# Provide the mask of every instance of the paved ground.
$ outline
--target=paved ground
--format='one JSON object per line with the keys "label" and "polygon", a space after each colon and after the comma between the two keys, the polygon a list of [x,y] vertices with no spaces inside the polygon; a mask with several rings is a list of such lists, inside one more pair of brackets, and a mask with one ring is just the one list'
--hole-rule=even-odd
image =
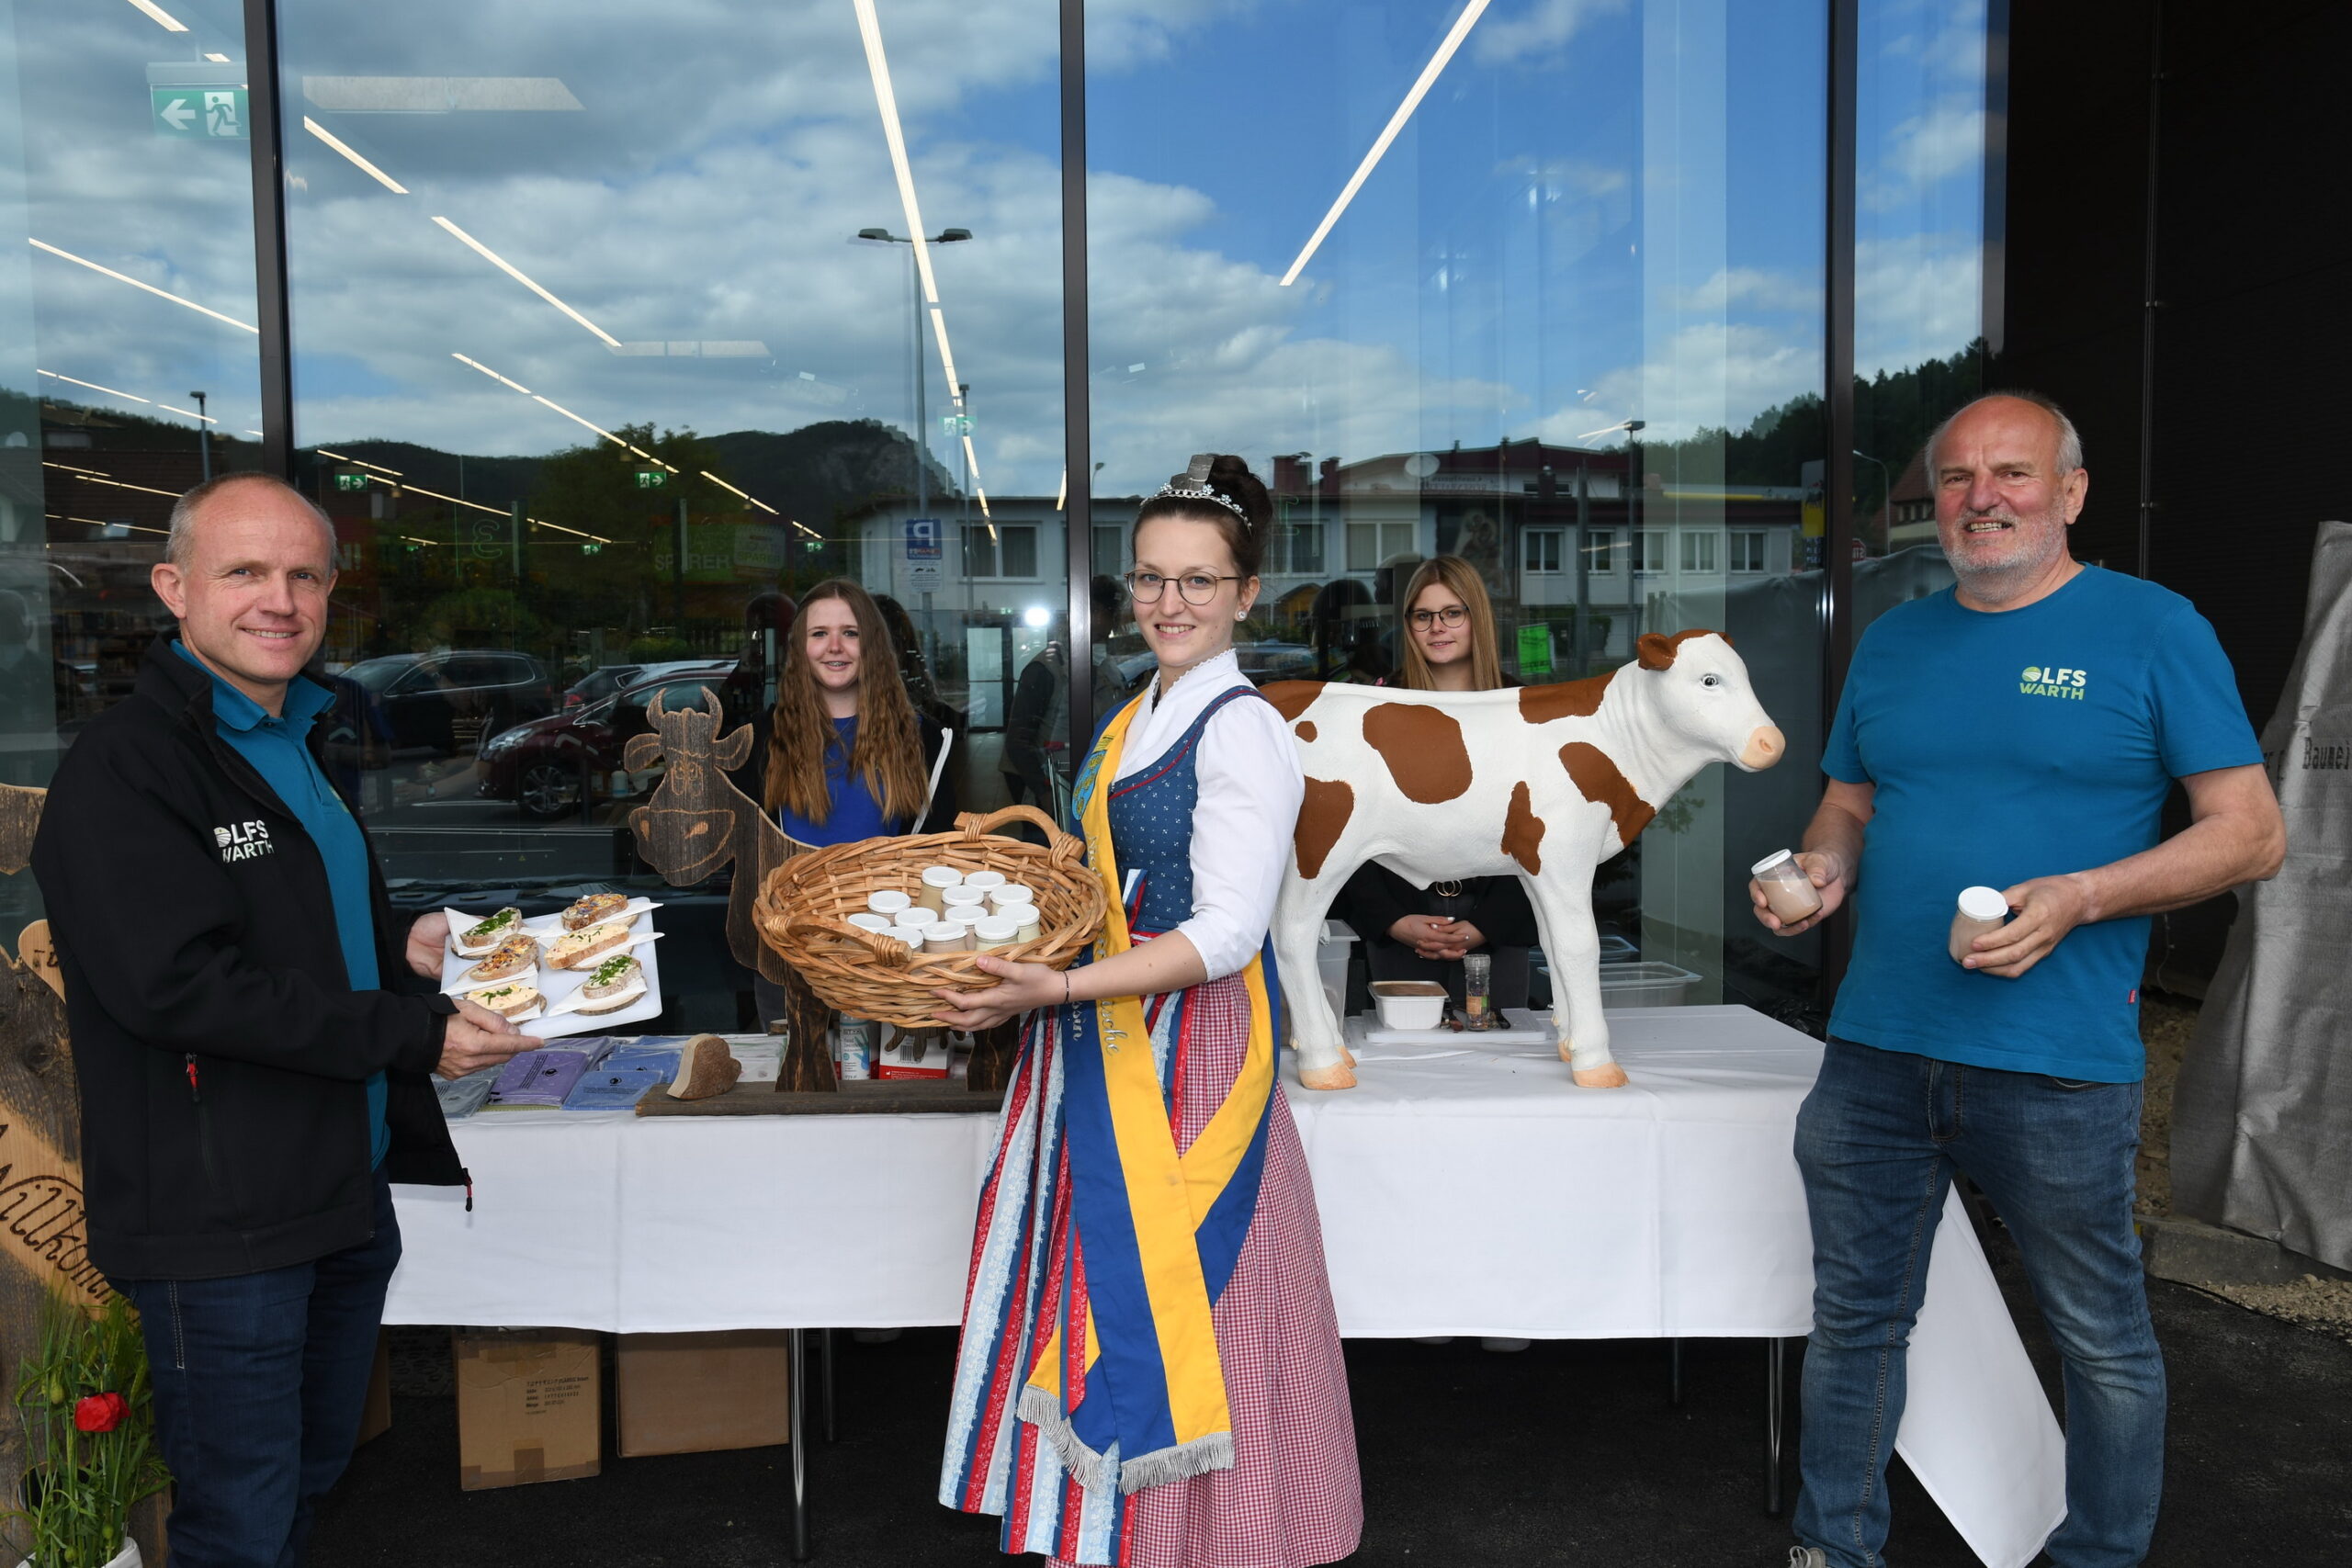
{"label": "paved ground", "polygon": [[[1763,1350],[1757,1342],[1693,1342],[1686,1347],[1686,1401],[1670,1405],[1663,1346],[1617,1342],[1541,1344],[1521,1356],[1490,1355],[1475,1347],[1351,1341],[1348,1348],[1369,1516],[1360,1568],[1410,1568],[1416,1564],[1640,1564],[1644,1568],[1781,1568],[1787,1533],[1763,1512]],[[720,1568],[787,1562],[788,1471],[784,1450],[608,1461],[601,1477],[488,1493],[458,1490],[453,1407],[437,1342],[410,1337],[396,1377],[398,1394],[393,1429],[360,1452],[321,1523],[312,1561],[322,1568]],[[2173,1373],[2170,1483],[2152,1568],[2261,1562],[2267,1568],[2337,1568],[2352,1561],[2352,1347],[2174,1284],[2152,1280],[2152,1300]],[[814,1562],[834,1568],[985,1567],[997,1560],[990,1523],[951,1514],[932,1502],[953,1336],[933,1329],[882,1346],[840,1345],[838,1441],[811,1447]],[[1897,1474],[1892,1561],[1901,1568],[1966,1568],[1975,1561],[1907,1476]],[[2046,1379],[2053,1370],[2003,1241],[1993,1254]]]}

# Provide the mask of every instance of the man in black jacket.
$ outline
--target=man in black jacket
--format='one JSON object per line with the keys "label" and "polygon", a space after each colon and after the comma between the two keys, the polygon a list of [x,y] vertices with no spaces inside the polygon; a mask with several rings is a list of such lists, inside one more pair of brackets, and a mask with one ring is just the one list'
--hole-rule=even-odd
{"label": "man in black jacket", "polygon": [[284,1568],[300,1562],[314,1506],[345,1466],[359,1421],[387,1284],[401,1250],[388,1182],[465,1183],[427,1073],[457,1076],[503,1061],[527,1042],[503,1018],[437,994],[446,916],[399,922],[356,816],[320,765],[311,728],[333,697],[300,673],[321,646],[334,573],[332,525],[300,492],[266,475],[237,474],[205,483],[180,499],[153,586],[181,625],[150,649],[131,696],[91,723],[62,761],[31,855],[59,948],[81,1100],[90,1256],[140,1310],[152,1369],[161,1450],[178,1487],[168,1527],[175,1568]]}

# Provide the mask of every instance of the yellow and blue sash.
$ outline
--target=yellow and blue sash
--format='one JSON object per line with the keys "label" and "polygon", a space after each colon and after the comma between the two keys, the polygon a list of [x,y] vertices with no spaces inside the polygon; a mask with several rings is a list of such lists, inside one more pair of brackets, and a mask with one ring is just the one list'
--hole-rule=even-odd
{"label": "yellow and blue sash", "polygon": [[[1264,1158],[1275,1071],[1275,1020],[1262,953],[1242,971],[1250,1010],[1244,1066],[1192,1147],[1180,1152],[1140,997],[1112,998],[1061,1009],[1070,1224],[1054,1262],[1063,1282],[1021,1397],[1020,1414],[1051,1439],[1068,1466],[1091,1490],[1127,1492],[1232,1466],[1232,1421],[1211,1311],[1232,1273],[1253,1217]],[[1132,940],[1109,824],[1109,799],[1125,738],[1143,702],[1139,696],[1107,723],[1077,783],[1075,807],[1091,863],[1108,892],[1109,914],[1091,956],[1096,962],[1129,949]]]}

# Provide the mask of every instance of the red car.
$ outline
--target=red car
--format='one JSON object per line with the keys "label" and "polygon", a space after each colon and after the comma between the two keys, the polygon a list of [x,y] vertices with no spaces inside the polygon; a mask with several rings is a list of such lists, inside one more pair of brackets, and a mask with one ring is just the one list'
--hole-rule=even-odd
{"label": "red car", "polygon": [[697,671],[674,670],[656,679],[639,681],[602,700],[514,726],[484,742],[480,751],[481,797],[516,801],[526,817],[547,821],[579,813],[586,803],[650,795],[660,774],[633,779],[626,771],[623,753],[630,739],[651,730],[645,710],[658,692],[668,708],[700,704],[705,688],[718,694],[724,713],[723,733],[751,721],[757,695],[755,672],[717,661]]}

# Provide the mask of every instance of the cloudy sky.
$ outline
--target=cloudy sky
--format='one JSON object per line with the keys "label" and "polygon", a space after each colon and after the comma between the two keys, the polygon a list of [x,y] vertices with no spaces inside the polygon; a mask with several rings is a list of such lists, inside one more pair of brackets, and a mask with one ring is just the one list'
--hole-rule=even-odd
{"label": "cloudy sky", "polygon": [[[1663,436],[1747,419],[1820,383],[1823,6],[1815,0],[1493,0],[1292,287],[1280,280],[1463,10],[1461,0],[1102,0],[1089,10],[1091,394],[1103,492],[1132,491],[1205,448],[1359,457],[1510,436],[1571,440],[1634,418]],[[859,228],[908,231],[854,0],[479,5],[478,0],[283,0],[299,442],[398,438],[469,453],[541,453],[595,437],[551,403],[591,423],[786,430],[826,417],[912,418],[907,249],[850,243]],[[244,53],[234,0],[154,0],[189,30],[172,33],[128,0],[0,0],[0,48],[14,40],[17,124],[1,124],[0,226],[50,244],[0,261],[0,320],[31,315],[38,367],[172,407],[202,386],[227,429],[258,424],[245,144],[158,137],[148,95],[155,66]],[[970,404],[981,478],[993,493],[1053,493],[1061,464],[1060,234],[1056,12],[1052,0],[873,0],[924,224],[977,236],[933,252],[943,320]],[[1982,5],[1875,0],[1864,7],[1859,352],[1865,371],[1951,353],[1977,333]],[[925,338],[930,413],[949,412],[936,341]],[[305,119],[404,188],[397,194],[303,124]],[[21,385],[31,367],[10,347],[0,372]]]}

